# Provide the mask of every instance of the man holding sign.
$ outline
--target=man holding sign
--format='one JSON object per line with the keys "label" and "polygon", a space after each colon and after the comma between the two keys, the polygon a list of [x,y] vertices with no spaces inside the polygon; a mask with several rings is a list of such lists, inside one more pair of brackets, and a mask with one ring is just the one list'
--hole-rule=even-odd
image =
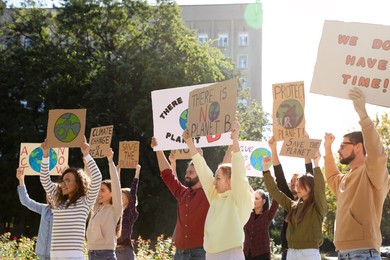
{"label": "man holding sign", "polygon": [[380,228],[383,204],[388,192],[388,181],[389,175],[387,167],[387,162],[388,156],[385,152],[383,145],[372,121],[368,116],[365,106],[366,102],[366,97],[360,89],[356,88],[349,91],[349,98],[352,99],[354,107],[360,119],[360,123],[362,131],[349,133],[345,135],[338,151],[341,164],[348,165],[351,170],[345,174],[341,174],[336,165],[331,147],[336,138],[331,134],[326,132],[324,145],[325,149],[325,174],[330,189],[337,197],[336,226],[335,230],[334,243],[340,260],[347,259],[381,259],[380,254],[380,249],[382,238]]}
{"label": "man holding sign", "polygon": [[[184,185],[180,183],[173,171],[166,158],[163,151],[156,151],[158,163],[162,179],[178,202],[177,213],[177,218],[175,230],[175,240],[176,251],[174,259],[180,260],[205,259],[205,251],[203,248],[204,226],[207,213],[209,208],[209,204],[199,179],[193,163],[191,161],[186,171]],[[153,148],[158,145],[156,140],[153,136],[151,146]]]}

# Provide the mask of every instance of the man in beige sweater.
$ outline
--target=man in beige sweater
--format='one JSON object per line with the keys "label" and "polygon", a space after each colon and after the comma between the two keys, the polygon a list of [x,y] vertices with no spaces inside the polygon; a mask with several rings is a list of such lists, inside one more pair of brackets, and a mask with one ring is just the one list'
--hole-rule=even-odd
{"label": "man in beige sweater", "polygon": [[331,147],[336,137],[326,132],[324,145],[325,151],[325,171],[326,179],[330,189],[337,196],[337,205],[335,231],[334,242],[340,260],[349,259],[381,259],[380,254],[380,248],[382,240],[380,226],[384,201],[388,192],[388,181],[389,175],[387,167],[387,156],[382,143],[373,123],[367,114],[365,106],[366,102],[365,96],[360,89],[356,88],[349,91],[349,96],[360,119],[361,132],[353,132],[345,135],[338,151],[340,163],[349,166],[350,170],[345,174],[341,174],[337,168]]}

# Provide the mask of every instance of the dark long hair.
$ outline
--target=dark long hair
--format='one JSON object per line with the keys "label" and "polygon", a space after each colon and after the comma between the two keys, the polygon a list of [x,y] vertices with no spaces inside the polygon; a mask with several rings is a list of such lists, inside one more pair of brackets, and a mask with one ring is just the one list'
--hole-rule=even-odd
{"label": "dark long hair", "polygon": [[67,168],[59,178],[59,182],[60,184],[63,180],[65,174],[70,173],[74,175],[75,177],[77,187],[76,190],[75,194],[71,197],[68,196],[70,195],[63,195],[62,190],[60,185],[57,185],[57,191],[55,201],[55,205],[57,206],[61,205],[67,201],[69,198],[69,202],[68,202],[65,207],[67,208],[71,205],[76,203],[79,198],[85,196],[87,192],[89,184],[89,181],[87,176],[82,169],[78,168]]}
{"label": "dark long hair", "polygon": [[[308,209],[314,202],[314,177],[311,173],[308,173],[304,174],[299,174],[297,178],[297,182],[299,183],[299,186],[306,190],[309,186],[310,190],[309,196],[307,200],[304,200],[301,198],[294,202],[291,208],[286,217],[286,222],[291,222],[293,218],[293,216],[297,215],[296,220],[297,223],[303,222],[302,221]],[[298,216],[297,213],[299,204],[303,204],[303,208],[299,215]]]}

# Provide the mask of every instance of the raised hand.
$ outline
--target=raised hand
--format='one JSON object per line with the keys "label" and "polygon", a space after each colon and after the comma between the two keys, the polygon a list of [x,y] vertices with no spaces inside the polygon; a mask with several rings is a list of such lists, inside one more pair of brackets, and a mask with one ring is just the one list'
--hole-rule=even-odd
{"label": "raised hand", "polygon": [[271,162],[271,158],[267,156],[264,156],[262,160],[263,173],[264,171],[268,171],[269,169],[269,165]]}
{"label": "raised hand", "polygon": [[361,120],[367,117],[368,116],[365,105],[366,105],[366,97],[362,91],[358,88],[355,87],[355,88],[349,90],[348,96],[353,102],[354,108],[355,110],[358,114]]}
{"label": "raised hand", "polygon": [[17,168],[16,172],[16,176],[19,181],[19,186],[24,186],[24,180],[25,176],[24,173],[23,168]]}
{"label": "raised hand", "polygon": [[321,158],[321,154],[319,150],[317,151],[316,151],[314,159],[313,157],[314,167],[319,167],[319,161]]}
{"label": "raised hand", "polygon": [[155,137],[152,137],[151,142],[151,147],[153,150],[155,146],[156,147],[158,145],[157,141]]}
{"label": "raised hand", "polygon": [[83,157],[85,157],[89,155],[90,147],[85,136],[84,137],[84,142],[80,149],[81,149],[81,151],[83,155]]}
{"label": "raised hand", "polygon": [[273,135],[268,142],[268,144],[271,149],[272,150],[276,150],[276,147],[277,143],[274,138]]}
{"label": "raised hand", "polygon": [[114,153],[112,149],[113,148],[109,148],[108,147],[106,156],[109,162],[112,162],[113,160]]}
{"label": "raised hand", "polygon": [[45,139],[44,142],[41,143],[41,147],[43,152],[43,158],[48,158],[49,156],[49,149],[51,148],[49,148],[47,143],[47,139]]}
{"label": "raised hand", "polygon": [[329,133],[325,133],[324,142],[324,146],[325,150],[331,150],[331,147],[335,139],[335,136],[333,134]]}

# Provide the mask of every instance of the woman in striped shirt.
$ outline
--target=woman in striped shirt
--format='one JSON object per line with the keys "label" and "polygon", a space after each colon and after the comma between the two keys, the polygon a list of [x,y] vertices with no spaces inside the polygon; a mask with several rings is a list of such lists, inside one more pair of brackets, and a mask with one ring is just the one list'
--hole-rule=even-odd
{"label": "woman in striped shirt", "polygon": [[94,160],[89,154],[90,147],[86,141],[81,147],[84,161],[91,176],[91,181],[89,185],[87,176],[82,169],[70,168],[66,169],[60,177],[59,181],[60,185],[57,185],[51,181],[49,170],[49,148],[45,140],[41,145],[43,152],[40,180],[43,187],[48,194],[54,199],[53,218],[52,240],[50,254],[52,260],[63,259],[67,259],[84,260],[84,253],[83,255],[85,232],[86,220],[90,210],[96,200],[102,178],[101,173]]}

